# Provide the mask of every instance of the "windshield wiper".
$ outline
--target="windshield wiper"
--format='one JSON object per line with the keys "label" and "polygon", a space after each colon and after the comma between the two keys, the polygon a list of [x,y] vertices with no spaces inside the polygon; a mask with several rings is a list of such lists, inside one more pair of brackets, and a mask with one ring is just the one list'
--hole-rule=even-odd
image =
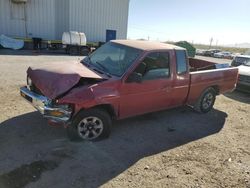
{"label": "windshield wiper", "polygon": [[[106,74],[108,77],[112,77],[111,74],[109,74],[107,70],[108,70],[108,69],[98,62],[95,63],[97,64],[101,67],[101,71],[98,67],[98,69],[93,69],[96,71],[102,74]],[[90,57],[89,59],[89,56],[85,56],[87,57],[82,60],[81,59],[81,63],[87,66],[87,67],[91,67],[89,66],[94,64],[91,63]],[[106,69],[107,72],[105,72]]]}
{"label": "windshield wiper", "polygon": [[103,71],[103,73],[105,73],[108,77],[112,77],[107,68],[99,62],[97,60],[95,63],[100,66]]}
{"label": "windshield wiper", "polygon": [[90,56],[86,56],[81,62],[88,67],[90,66],[91,62],[90,58],[88,57]]}

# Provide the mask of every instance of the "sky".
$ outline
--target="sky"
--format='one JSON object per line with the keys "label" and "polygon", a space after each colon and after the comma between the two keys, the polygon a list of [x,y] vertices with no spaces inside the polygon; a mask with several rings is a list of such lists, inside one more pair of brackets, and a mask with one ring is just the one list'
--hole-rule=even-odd
{"label": "sky", "polygon": [[213,45],[223,45],[245,43],[245,42],[250,43],[250,0],[130,0],[130,4],[128,26],[128,39],[145,39],[163,41],[177,41],[184,40],[195,43],[209,44],[212,37],[213,39]]}

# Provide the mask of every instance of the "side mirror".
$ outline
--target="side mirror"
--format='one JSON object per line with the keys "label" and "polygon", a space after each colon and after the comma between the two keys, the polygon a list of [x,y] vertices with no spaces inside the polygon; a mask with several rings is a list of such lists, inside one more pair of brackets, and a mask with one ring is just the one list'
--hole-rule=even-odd
{"label": "side mirror", "polygon": [[141,83],[142,81],[142,75],[140,73],[132,72],[134,73],[130,74],[127,80],[128,83],[134,83],[132,82]]}

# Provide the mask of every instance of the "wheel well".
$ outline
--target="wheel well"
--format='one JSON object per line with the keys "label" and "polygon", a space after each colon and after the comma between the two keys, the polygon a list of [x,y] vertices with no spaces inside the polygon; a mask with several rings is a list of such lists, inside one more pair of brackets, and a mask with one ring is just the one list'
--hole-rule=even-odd
{"label": "wheel well", "polygon": [[108,104],[102,104],[100,105],[95,106],[92,108],[97,108],[102,109],[109,113],[112,119],[115,119],[116,118],[116,114],[114,109],[112,105]]}
{"label": "wheel well", "polygon": [[116,119],[117,117],[117,116],[114,109],[112,105],[108,104],[100,104],[102,105],[97,105],[90,108],[85,108],[87,109],[81,108],[83,109],[79,110],[75,116],[77,116],[77,114],[78,114],[82,111],[90,109],[95,108],[101,109],[107,112],[108,112],[108,113],[111,117],[112,119]]}
{"label": "wheel well", "polygon": [[210,87],[213,88],[215,91],[217,96],[218,94],[219,96],[219,86],[217,85],[213,86]]}
{"label": "wheel well", "polygon": [[98,108],[103,110],[107,112],[108,112],[108,113],[112,119],[116,119],[117,117],[117,113],[116,115],[115,110],[111,104],[99,104],[101,105],[97,105],[90,108],[83,108],[77,112],[74,116],[76,116],[82,111],[94,108]]}
{"label": "wheel well", "polygon": [[112,105],[108,104],[100,104],[102,105],[97,105],[90,108],[85,108],[87,109],[81,108],[83,109],[79,110],[75,116],[77,116],[80,112],[88,109],[97,108],[101,109],[107,112],[108,112],[108,113],[111,117],[112,119],[116,119],[117,117],[117,116],[114,109]]}

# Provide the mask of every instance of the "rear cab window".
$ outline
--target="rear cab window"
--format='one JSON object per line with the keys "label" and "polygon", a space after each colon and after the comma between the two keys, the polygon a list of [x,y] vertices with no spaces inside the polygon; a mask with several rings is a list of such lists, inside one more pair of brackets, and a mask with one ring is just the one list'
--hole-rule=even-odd
{"label": "rear cab window", "polygon": [[187,73],[188,68],[187,63],[187,55],[185,50],[178,50],[174,51],[176,52],[176,67],[177,71],[176,69],[178,75],[184,74]]}

